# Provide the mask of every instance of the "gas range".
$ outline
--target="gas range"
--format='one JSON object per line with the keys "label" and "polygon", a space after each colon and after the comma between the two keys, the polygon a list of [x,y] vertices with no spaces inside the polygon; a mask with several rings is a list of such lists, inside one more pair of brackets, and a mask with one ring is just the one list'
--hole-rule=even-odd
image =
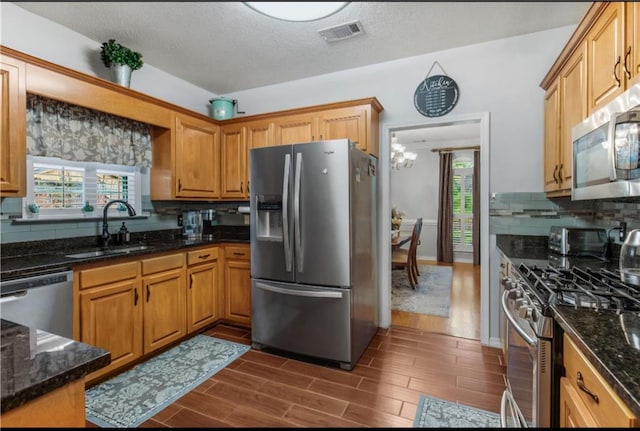
{"label": "gas range", "polygon": [[536,265],[531,266],[521,263],[518,267],[518,271],[526,282],[526,288],[535,296],[544,315],[550,315],[549,305],[571,306],[575,308],[586,308],[598,311],[603,310],[611,310],[618,313],[625,312],[640,312],[640,290],[636,287],[621,281],[619,271],[600,268],[593,269],[588,267],[557,268],[550,266],[540,267]]}

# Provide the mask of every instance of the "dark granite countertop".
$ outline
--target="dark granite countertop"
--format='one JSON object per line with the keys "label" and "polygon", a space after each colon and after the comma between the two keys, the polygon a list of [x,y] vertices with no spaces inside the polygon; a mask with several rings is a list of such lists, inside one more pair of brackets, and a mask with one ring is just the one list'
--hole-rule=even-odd
{"label": "dark granite countertop", "polygon": [[[625,313],[619,314],[611,310],[576,309],[570,306],[552,305],[555,320],[566,334],[572,339],[603,377],[636,416],[640,418],[640,351],[628,342],[621,322],[622,314],[631,319],[640,327],[640,317],[635,313]],[[610,258],[607,262],[591,258],[570,258],[558,264],[554,255],[550,255],[546,248],[546,237],[507,235],[496,235],[496,243],[501,252],[516,266],[521,262],[530,265],[572,267],[570,266],[615,269],[619,266],[616,258]]]}
{"label": "dark granite countertop", "polygon": [[8,321],[0,318],[1,334],[1,357],[2,363],[0,384],[2,413],[24,404],[29,401],[63,386],[92,372],[107,366],[112,360],[108,351],[63,337]]}
{"label": "dark granite countertop", "polygon": [[8,280],[38,274],[69,270],[75,265],[91,262],[107,261],[125,257],[136,256],[189,248],[212,244],[233,242],[244,243],[249,243],[249,231],[248,226],[244,227],[225,226],[225,229],[220,229],[213,235],[207,235],[200,238],[185,239],[178,230],[155,232],[137,233],[130,244],[109,247],[110,250],[133,247],[143,244],[149,247],[143,250],[136,250],[128,252],[81,258],[72,258],[67,255],[99,250],[94,237],[87,240],[70,239],[66,240],[33,241],[26,243],[2,245],[2,256],[0,260],[0,281]]}

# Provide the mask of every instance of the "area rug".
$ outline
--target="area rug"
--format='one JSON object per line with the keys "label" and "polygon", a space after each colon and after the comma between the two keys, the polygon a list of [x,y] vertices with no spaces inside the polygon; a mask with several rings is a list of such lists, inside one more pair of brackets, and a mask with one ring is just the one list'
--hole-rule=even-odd
{"label": "area rug", "polygon": [[199,334],[131,369],[87,390],[86,395],[86,419],[101,427],[136,427],[200,384],[250,349],[248,346]]}
{"label": "area rug", "polygon": [[500,418],[499,414],[484,410],[451,402],[423,395],[421,395],[419,401],[413,425],[414,428],[500,428]]}
{"label": "area rug", "polygon": [[414,289],[411,288],[406,270],[402,269],[392,270],[392,309],[414,313],[425,314],[444,317],[448,317],[449,313],[452,281],[452,268],[448,266],[424,265],[419,265],[419,270],[420,274],[418,282]]}

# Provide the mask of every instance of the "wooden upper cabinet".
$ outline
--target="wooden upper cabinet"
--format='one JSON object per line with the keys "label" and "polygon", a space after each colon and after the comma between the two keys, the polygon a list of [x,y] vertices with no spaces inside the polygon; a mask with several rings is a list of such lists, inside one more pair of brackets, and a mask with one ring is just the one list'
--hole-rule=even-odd
{"label": "wooden upper cabinet", "polygon": [[242,199],[247,196],[247,161],[248,153],[245,136],[245,127],[240,123],[221,127],[221,170],[222,198],[233,198]]}
{"label": "wooden upper cabinet", "polygon": [[573,145],[572,128],[587,117],[587,98],[586,75],[586,44],[583,44],[574,54],[561,72],[560,79],[560,121],[559,164],[558,176],[560,183],[560,189],[571,191],[573,176]]}
{"label": "wooden upper cabinet", "polygon": [[275,133],[275,145],[282,145],[309,142],[319,140],[318,119],[317,115],[313,113],[289,115],[274,119]]}
{"label": "wooden upper cabinet", "polygon": [[0,64],[0,109],[1,113],[0,124],[0,197],[22,197],[26,195],[26,75],[26,66],[24,62],[3,55]]}
{"label": "wooden upper cabinet", "polygon": [[175,126],[175,193],[176,197],[189,198],[220,198],[219,147],[219,127],[204,121],[177,114]]}
{"label": "wooden upper cabinet", "polygon": [[321,112],[319,119],[320,125],[320,140],[327,140],[348,138],[353,142],[356,147],[364,151],[368,151],[367,144],[367,123],[368,113],[366,107],[350,107],[346,108],[333,109]]}
{"label": "wooden upper cabinet", "polygon": [[626,2],[626,30],[625,34],[626,38],[625,59],[624,66],[625,64],[629,87],[630,86],[640,81],[640,2]]}
{"label": "wooden upper cabinet", "polygon": [[554,197],[571,195],[573,169],[572,150],[573,146],[572,129],[587,116],[586,89],[586,67],[585,63],[586,49],[586,44],[582,44],[565,65],[556,81],[550,86],[545,95],[544,112],[544,191]]}
{"label": "wooden upper cabinet", "polygon": [[603,106],[625,90],[626,86],[626,81],[624,69],[624,49],[625,7],[623,2],[610,2],[606,8],[588,32],[586,37],[587,45],[588,107],[589,114]]}
{"label": "wooden upper cabinet", "polygon": [[544,102],[544,191],[548,193],[559,190],[559,181],[557,176],[559,168],[559,151],[560,129],[560,97],[559,80],[556,80],[546,92]]}
{"label": "wooden upper cabinet", "polygon": [[275,143],[275,124],[269,120],[261,120],[259,121],[254,121],[243,123],[246,131],[246,137],[247,149],[259,148],[273,146]]}

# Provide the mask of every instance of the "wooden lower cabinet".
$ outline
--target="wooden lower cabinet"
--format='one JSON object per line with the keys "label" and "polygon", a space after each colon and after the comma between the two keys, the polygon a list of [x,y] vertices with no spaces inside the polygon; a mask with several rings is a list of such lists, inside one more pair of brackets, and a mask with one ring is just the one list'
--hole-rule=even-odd
{"label": "wooden lower cabinet", "polygon": [[88,375],[86,380],[90,384],[102,377],[124,367],[146,355],[158,350],[206,327],[221,319],[250,327],[251,316],[250,244],[228,244],[224,246],[208,246],[178,253],[160,254],[108,264],[87,264],[74,269],[74,282],[76,323],[74,327],[74,339],[105,349],[111,353],[111,364]]}
{"label": "wooden lower cabinet", "polygon": [[187,256],[187,332],[192,333],[213,323],[220,318],[220,314],[219,309],[220,305],[218,300],[221,274],[219,259],[219,251],[218,247],[213,247],[200,250],[189,252]]}
{"label": "wooden lower cabinet", "polygon": [[578,394],[574,387],[572,387],[570,381],[565,377],[560,378],[560,426],[564,428],[572,428],[597,427],[598,425],[585,405],[580,399]]}
{"label": "wooden lower cabinet", "polygon": [[148,353],[179,339],[186,335],[186,299],[184,266],[185,264],[184,253],[146,259],[142,260],[143,289],[144,301],[143,324],[144,354]]}
{"label": "wooden lower cabinet", "polygon": [[0,427],[7,428],[82,428],[86,427],[85,404],[85,378],[80,378],[20,406],[3,413],[0,417]]}
{"label": "wooden lower cabinet", "polygon": [[108,373],[139,358],[143,354],[142,333],[143,310],[142,293],[137,262],[108,265],[77,271],[73,278],[79,293],[79,330],[78,339],[83,342],[110,351],[112,363],[88,375],[89,381]]}
{"label": "wooden lower cabinet", "polygon": [[563,362],[566,374],[560,380],[560,427],[602,427],[625,428],[638,426],[638,421],[635,416],[570,338],[564,333]]}
{"label": "wooden lower cabinet", "polygon": [[251,281],[250,258],[250,247],[248,244],[236,245],[225,245],[225,272],[224,295],[224,319],[231,322],[240,324],[250,326],[251,322]]}

